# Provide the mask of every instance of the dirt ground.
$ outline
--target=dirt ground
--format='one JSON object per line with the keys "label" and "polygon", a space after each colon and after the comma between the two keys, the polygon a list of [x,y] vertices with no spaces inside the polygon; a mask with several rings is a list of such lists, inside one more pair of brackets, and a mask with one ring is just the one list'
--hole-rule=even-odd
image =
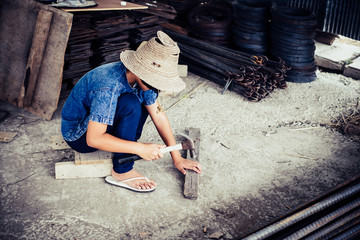
{"label": "dirt ground", "polygon": [[[360,153],[359,142],[339,132],[336,126],[339,119],[359,111],[360,82],[337,74],[318,71],[316,81],[309,83],[288,83],[287,89],[279,89],[259,102],[249,102],[235,92],[221,93],[222,88],[216,84],[192,74],[186,78],[187,88],[176,96],[161,96],[161,102],[172,125],[174,133],[182,132],[190,127],[201,128],[200,159],[204,173],[200,176],[199,197],[196,201],[185,199],[182,194],[183,176],[173,167],[169,155],[154,163],[137,161],[136,168],[158,183],[158,189],[150,194],[138,194],[106,184],[102,178],[57,180],[53,177],[55,162],[73,160],[73,152],[69,150],[54,151],[51,147],[51,137],[60,134],[60,113],[63,100],[50,122],[0,101],[0,112],[4,118],[0,123],[0,131],[16,132],[17,136],[10,143],[0,143],[0,239],[207,239],[215,232],[221,232],[221,239],[237,239],[267,224],[324,193],[358,175],[360,171]],[[150,119],[146,124],[140,142],[161,142]]]}

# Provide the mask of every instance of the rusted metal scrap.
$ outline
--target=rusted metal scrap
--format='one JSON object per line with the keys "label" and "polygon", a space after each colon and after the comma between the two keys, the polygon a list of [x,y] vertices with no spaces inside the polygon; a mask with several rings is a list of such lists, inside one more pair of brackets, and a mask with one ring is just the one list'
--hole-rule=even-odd
{"label": "rusted metal scrap", "polygon": [[287,86],[285,81],[286,73],[289,69],[282,59],[271,60],[264,56],[257,56],[242,52],[236,50],[194,39],[185,35],[166,29],[165,30],[178,44],[181,50],[180,60],[189,66],[190,71],[217,83],[225,87],[223,92],[230,89],[244,96],[247,100],[254,101],[259,101],[270,94],[274,89],[279,88],[283,89]]}

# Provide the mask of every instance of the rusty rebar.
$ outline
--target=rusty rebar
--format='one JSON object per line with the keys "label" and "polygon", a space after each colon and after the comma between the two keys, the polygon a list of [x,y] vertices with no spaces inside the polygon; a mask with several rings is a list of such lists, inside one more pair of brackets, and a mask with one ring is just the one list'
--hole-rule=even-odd
{"label": "rusty rebar", "polygon": [[[259,101],[270,94],[275,88],[286,88],[285,76],[288,68],[282,59],[270,60],[265,56],[257,56],[232,49],[191,38],[186,35],[169,30],[165,30],[178,44],[181,50],[180,59],[189,64],[189,69],[199,75],[215,82],[225,87],[223,92],[228,88],[239,93],[247,99],[251,101]],[[213,71],[217,73],[214,78],[210,71]],[[216,77],[222,80],[214,79]]]}

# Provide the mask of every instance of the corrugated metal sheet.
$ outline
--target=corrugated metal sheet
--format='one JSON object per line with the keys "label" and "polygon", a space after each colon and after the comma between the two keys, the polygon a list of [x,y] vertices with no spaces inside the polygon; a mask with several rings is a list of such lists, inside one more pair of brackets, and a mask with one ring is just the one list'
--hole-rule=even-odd
{"label": "corrugated metal sheet", "polygon": [[319,24],[319,29],[324,30],[322,31],[338,34],[358,40],[360,40],[360,0],[275,0],[274,2],[287,5],[291,7],[304,8],[313,11],[317,15]]}

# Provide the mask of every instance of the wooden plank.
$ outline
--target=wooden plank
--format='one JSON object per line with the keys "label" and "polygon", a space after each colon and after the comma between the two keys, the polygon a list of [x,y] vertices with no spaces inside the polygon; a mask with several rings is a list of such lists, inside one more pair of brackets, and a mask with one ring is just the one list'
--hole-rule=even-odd
{"label": "wooden plank", "polygon": [[332,45],[336,38],[340,38],[339,37],[337,34],[329,33],[321,31],[316,31],[315,38],[314,36],[315,41],[329,45]]}
{"label": "wooden plank", "polygon": [[98,164],[75,165],[75,162],[59,162],[55,164],[55,178],[58,179],[85,178],[96,177],[105,177],[109,175],[111,175],[111,170],[113,166],[111,160],[109,160],[106,163]]}
{"label": "wooden plank", "polygon": [[78,165],[97,164],[101,164],[108,163],[110,159],[111,162],[112,160],[112,153],[98,150],[100,151],[97,151],[89,153],[81,153],[75,152],[75,164]]}
{"label": "wooden plank", "polygon": [[46,119],[50,120],[53,114],[57,108],[62,84],[62,77],[64,65],[64,58],[68,40],[72,24],[72,14],[56,9],[48,7],[54,13],[48,40],[36,87],[31,107],[26,107],[25,109]]}
{"label": "wooden plank", "polygon": [[7,143],[12,141],[17,134],[16,132],[6,132],[0,131],[0,142],[5,142]]}
{"label": "wooden plank", "polygon": [[40,10],[38,14],[31,46],[26,68],[25,73],[24,81],[19,99],[19,107],[27,106],[27,107],[31,106],[32,100],[34,93],[39,73],[43,58],[44,51],[47,44],[49,29],[50,31],[51,22],[53,14],[54,13],[50,11]]}
{"label": "wooden plank", "polygon": [[53,12],[53,16],[51,24],[40,70],[38,76],[36,86],[32,100],[31,106],[23,108],[46,119],[50,120],[54,112],[57,108],[61,89],[62,79],[62,73],[64,65],[64,57],[72,22],[72,14],[45,5],[32,0],[0,0],[0,37],[1,41],[0,48],[0,99],[8,102],[16,106],[20,106],[19,98],[23,84],[27,62],[29,55],[38,13],[41,10]]}
{"label": "wooden plank", "polygon": [[343,74],[346,76],[351,77],[355,79],[360,80],[360,57],[359,57],[354,60],[353,60],[351,64],[345,66],[345,68]]}
{"label": "wooden plank", "polygon": [[[196,200],[198,198],[199,184],[199,174],[193,171],[189,170],[188,169],[185,176],[184,191],[184,197],[192,200]],[[199,162],[200,150],[200,129],[198,128],[190,128],[189,131],[189,136],[194,142],[194,147],[196,155],[195,159],[190,156],[188,156],[188,159]]]}
{"label": "wooden plank", "polygon": [[315,56],[315,61],[317,65],[318,66],[326,68],[326,69],[330,69],[339,71],[343,71],[345,64],[344,62],[338,62],[328,59],[324,57],[319,56]]}
{"label": "wooden plank", "polygon": [[72,12],[91,11],[102,11],[121,10],[131,10],[146,9],[149,7],[141,5],[129,2],[117,0],[97,0],[95,1],[99,4],[97,6],[88,8],[64,8],[63,10],[68,12]]}

